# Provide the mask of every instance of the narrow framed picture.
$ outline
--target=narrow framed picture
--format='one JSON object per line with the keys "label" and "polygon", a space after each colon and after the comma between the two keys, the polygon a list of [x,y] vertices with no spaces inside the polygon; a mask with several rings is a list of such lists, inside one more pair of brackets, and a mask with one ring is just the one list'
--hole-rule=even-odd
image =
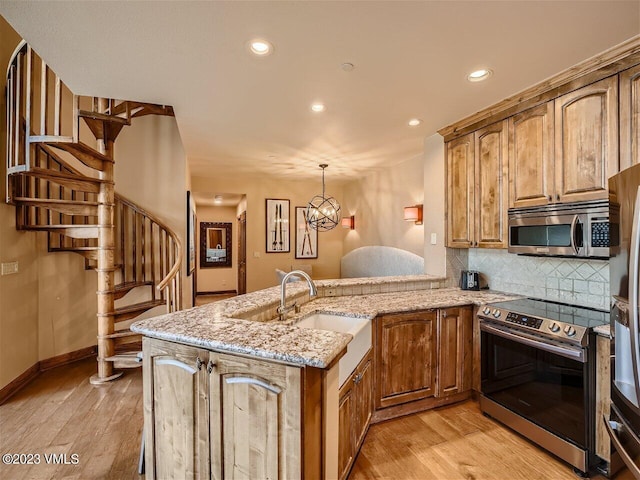
{"label": "narrow framed picture", "polygon": [[318,258],[318,231],[310,227],[307,221],[306,214],[306,207],[295,207],[295,243],[296,247],[295,254],[295,259],[307,259]]}
{"label": "narrow framed picture", "polygon": [[266,219],[266,253],[279,253],[290,252],[290,201],[287,199],[266,199],[266,209],[265,213]]}
{"label": "narrow framed picture", "polygon": [[187,191],[187,275],[189,276],[194,272],[195,268],[196,247],[195,228],[197,223],[196,216],[196,206],[194,198],[190,191]]}

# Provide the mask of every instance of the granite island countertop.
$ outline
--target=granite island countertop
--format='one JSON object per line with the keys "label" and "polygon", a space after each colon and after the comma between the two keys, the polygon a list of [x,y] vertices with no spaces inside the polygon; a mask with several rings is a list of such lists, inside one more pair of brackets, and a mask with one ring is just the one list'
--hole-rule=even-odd
{"label": "granite island countertop", "polygon": [[[344,352],[352,336],[344,333],[295,327],[295,323],[306,315],[315,312],[334,313],[371,319],[380,314],[467,305],[476,305],[517,298],[522,296],[492,291],[464,291],[458,288],[427,289],[353,295],[327,296],[314,299],[302,305],[300,313],[293,315],[284,323],[277,320],[263,322],[237,318],[265,303],[279,300],[280,287],[267,289],[202,306],[138,321],[131,325],[131,330],[149,337],[182,343],[217,351],[250,355],[260,358],[281,361],[293,365],[326,368],[333,364]],[[337,281],[318,281],[318,285],[325,288],[325,293],[330,295],[334,287],[344,287],[345,283]],[[363,286],[376,285],[377,282],[366,279],[359,283],[349,278],[348,286],[368,290]],[[306,292],[306,283],[302,285],[292,284],[286,288],[293,295]]]}

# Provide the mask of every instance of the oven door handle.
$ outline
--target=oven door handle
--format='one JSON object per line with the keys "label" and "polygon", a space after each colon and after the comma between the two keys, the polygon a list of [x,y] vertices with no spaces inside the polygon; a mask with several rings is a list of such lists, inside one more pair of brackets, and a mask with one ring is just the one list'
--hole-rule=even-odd
{"label": "oven door handle", "polygon": [[480,329],[485,332],[492,334],[526,345],[571,359],[577,360],[582,363],[586,362],[584,350],[581,348],[573,348],[569,346],[565,347],[536,340],[527,337],[512,333],[510,331],[502,329],[484,322],[480,322]]}

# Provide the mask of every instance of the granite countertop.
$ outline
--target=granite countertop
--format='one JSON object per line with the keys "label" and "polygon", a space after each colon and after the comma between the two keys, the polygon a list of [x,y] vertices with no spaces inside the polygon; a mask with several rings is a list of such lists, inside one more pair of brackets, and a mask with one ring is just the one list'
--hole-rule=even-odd
{"label": "granite countertop", "polygon": [[[337,360],[352,338],[351,334],[305,328],[297,328],[294,324],[304,316],[314,312],[335,313],[372,319],[378,314],[467,305],[476,305],[517,298],[521,296],[491,291],[463,291],[458,288],[449,288],[317,298],[303,305],[300,314],[291,315],[286,323],[278,321],[260,322],[235,318],[262,304],[279,300],[279,286],[202,306],[135,322],[131,326],[131,330],[150,337],[183,343],[218,351],[246,354],[261,358],[281,361],[295,365],[325,368]],[[287,286],[288,295],[303,292],[306,288],[306,284]],[[318,287],[345,286],[342,281],[318,281]],[[365,284],[371,285],[377,282],[366,279],[359,283],[350,278],[349,285]]]}

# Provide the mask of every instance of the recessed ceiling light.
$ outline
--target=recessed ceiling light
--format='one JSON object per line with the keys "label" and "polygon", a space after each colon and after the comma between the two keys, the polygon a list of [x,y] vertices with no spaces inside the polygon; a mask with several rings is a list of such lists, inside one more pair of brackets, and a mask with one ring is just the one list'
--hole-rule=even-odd
{"label": "recessed ceiling light", "polygon": [[470,73],[467,77],[468,80],[472,82],[478,82],[486,79],[491,76],[493,72],[491,70],[487,69],[480,69]]}
{"label": "recessed ceiling light", "polygon": [[261,39],[252,40],[249,44],[249,48],[252,53],[258,56],[267,56],[273,52],[273,45],[269,42],[265,40]]}
{"label": "recessed ceiling light", "polygon": [[215,195],[214,198],[214,203],[218,204],[222,203],[223,198],[222,195]]}
{"label": "recessed ceiling light", "polygon": [[354,64],[349,62],[344,62],[346,63],[341,64],[341,69],[346,72],[350,72],[355,68]]}
{"label": "recessed ceiling light", "polygon": [[318,113],[320,112],[324,112],[326,108],[324,104],[319,102],[318,102],[311,104],[311,110]]}
{"label": "recessed ceiling light", "polygon": [[408,125],[414,127],[412,126],[417,126],[421,124],[422,121],[421,120],[417,118],[413,118],[408,121]]}

